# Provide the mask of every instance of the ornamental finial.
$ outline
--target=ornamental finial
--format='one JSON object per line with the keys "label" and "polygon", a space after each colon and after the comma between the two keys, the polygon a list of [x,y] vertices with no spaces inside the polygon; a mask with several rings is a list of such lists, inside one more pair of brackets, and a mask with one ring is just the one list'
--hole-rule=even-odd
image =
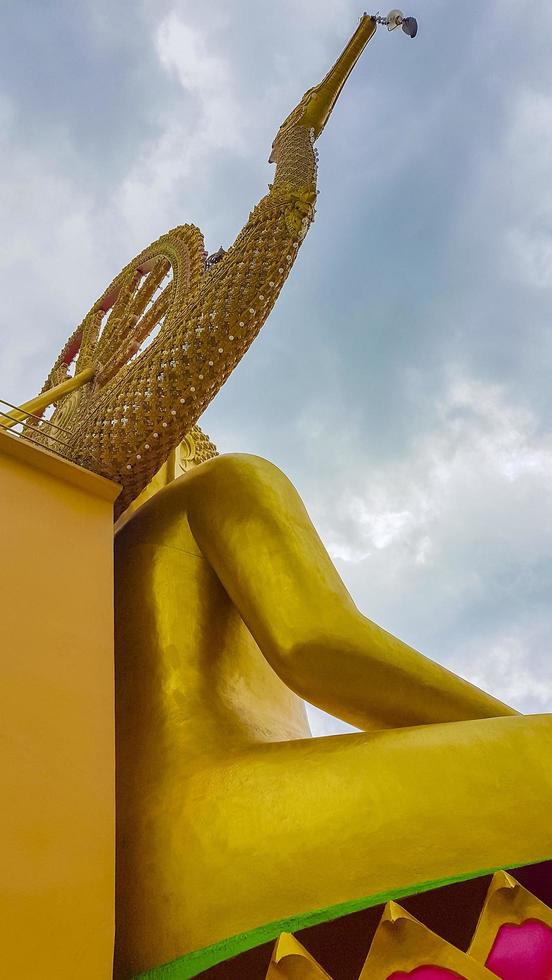
{"label": "ornamental finial", "polygon": [[380,16],[379,14],[373,15],[373,19],[379,24],[386,26],[390,32],[400,26],[405,33],[413,39],[416,35],[418,30],[418,26],[416,18],[409,16],[405,17],[403,13],[397,9],[392,9],[386,17]]}

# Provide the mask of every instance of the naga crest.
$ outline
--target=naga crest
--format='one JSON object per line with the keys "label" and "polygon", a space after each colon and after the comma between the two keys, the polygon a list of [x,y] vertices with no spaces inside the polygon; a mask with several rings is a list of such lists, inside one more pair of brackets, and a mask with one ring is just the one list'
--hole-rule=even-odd
{"label": "naga crest", "polygon": [[277,162],[278,147],[281,141],[295,128],[301,126],[311,130],[313,142],[319,137],[327,122],[342,89],[365,46],[376,30],[378,24],[383,24],[391,31],[400,26],[405,33],[411,37],[415,37],[418,29],[417,20],[412,17],[405,17],[400,10],[394,9],[386,16],[363,14],[356,31],[335,63],[320,83],[307,90],[299,103],[283,122],[273,142],[269,162]]}
{"label": "naga crest", "polygon": [[281,125],[273,143],[269,162],[277,162],[279,143],[297,127],[304,127],[311,131],[313,140],[318,139],[326,124],[342,89],[367,42],[373,35],[377,27],[376,19],[364,13],[357,29],[338,59],[320,83],[307,90],[297,106],[292,111]]}

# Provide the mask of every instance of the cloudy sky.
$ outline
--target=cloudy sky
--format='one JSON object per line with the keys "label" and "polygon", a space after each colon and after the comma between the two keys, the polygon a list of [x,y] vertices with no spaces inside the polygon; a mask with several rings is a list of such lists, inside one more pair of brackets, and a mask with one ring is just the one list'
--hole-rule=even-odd
{"label": "cloudy sky", "polygon": [[[293,479],[354,598],[366,614],[417,648],[525,711],[552,710],[552,436],[552,179],[552,7],[549,2],[415,0],[420,29],[416,40],[380,29],[355,70],[321,139],[318,215],[277,306],[254,345],[203,418],[203,426],[222,450],[259,453],[276,462]],[[6,0],[0,37],[0,173],[1,397],[18,403],[36,393],[67,336],[126,261],[169,228],[188,221],[201,226],[209,252],[230,244],[273,175],[266,159],[279,124],[307,88],[321,78],[356,25],[361,9],[349,0],[150,0]],[[313,711],[316,733],[346,730],[345,726]]]}

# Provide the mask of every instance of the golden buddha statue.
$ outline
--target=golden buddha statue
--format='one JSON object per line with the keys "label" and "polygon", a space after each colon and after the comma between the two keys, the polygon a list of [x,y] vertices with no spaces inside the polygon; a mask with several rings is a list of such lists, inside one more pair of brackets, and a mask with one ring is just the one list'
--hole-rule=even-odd
{"label": "golden buddha statue", "polygon": [[[200,465],[153,496],[122,528],[116,539],[117,623],[118,828],[117,977],[127,977],[255,927],[397,889],[546,858],[550,851],[552,715],[525,717],[419,654],[363,616],[354,605],[288,479],[268,461],[245,455],[222,455]],[[311,739],[302,698],[363,729],[364,733]]]}
{"label": "golden buddha statue", "polygon": [[[249,455],[218,455],[193,425],[264,323],[291,266],[314,213],[316,170],[315,144],[356,61],[376,28],[376,20],[366,15],[326,79],[309,91],[278,131],[272,150],[276,179],[231,248],[207,266],[198,229],[183,225],[138,256],[109,287],[62,351],[40,397],[61,400],[52,421],[68,433],[66,455],[123,484],[116,541],[117,897],[116,979],[128,978],[175,961],[205,947],[268,924],[267,936],[277,936],[279,922],[324,910],[328,916],[395,891],[545,859],[552,850],[552,716],[523,716],[412,649],[361,614],[341,581],[291,483],[272,463]],[[360,733],[312,739],[303,699],[362,729]],[[158,337],[136,357],[140,344],[159,317],[166,318]],[[174,279],[157,300],[152,298],[170,264]],[[184,472],[194,451],[198,439],[200,464]],[[75,379],[67,379],[67,367],[78,353]],[[49,440],[46,422],[37,436]]]}

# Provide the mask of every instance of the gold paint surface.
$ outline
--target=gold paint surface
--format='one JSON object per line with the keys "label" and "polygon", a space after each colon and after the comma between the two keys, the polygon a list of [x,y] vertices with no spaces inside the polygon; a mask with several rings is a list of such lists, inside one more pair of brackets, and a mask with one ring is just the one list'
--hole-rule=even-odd
{"label": "gold paint surface", "polygon": [[265,980],[331,980],[330,976],[292,934],[282,933],[276,942]]}
{"label": "gold paint surface", "polygon": [[424,966],[438,967],[450,971],[463,980],[496,980],[496,975],[466,954],[448,943],[417,920],[394,902],[389,902],[384,911],[366,960],[358,980],[386,980],[400,971],[402,976]]}
{"label": "gold paint surface", "polygon": [[106,980],[112,976],[115,875],[115,788],[113,646],[113,562],[112,535],[113,501],[119,489],[105,480],[2,431],[0,438],[2,581],[0,627],[2,706],[0,725],[0,759],[1,783],[0,831],[2,878],[0,924],[0,974],[18,980]]}
{"label": "gold paint surface", "polygon": [[524,888],[508,873],[501,871],[493,876],[469,950],[470,955],[481,963],[486,962],[501,926],[505,924],[520,925],[528,920],[537,920],[552,929],[552,909],[546,905]]}
{"label": "gold paint surface", "polygon": [[[384,891],[494,866],[530,863],[551,851],[552,723],[550,716],[524,717],[426,658],[361,615],[345,589],[291,484],[277,468],[256,456],[230,455],[209,460],[157,493],[124,526],[116,540],[117,646],[118,856],[116,978],[124,978],[258,925]],[[310,739],[301,698],[365,729],[363,733]]]}

